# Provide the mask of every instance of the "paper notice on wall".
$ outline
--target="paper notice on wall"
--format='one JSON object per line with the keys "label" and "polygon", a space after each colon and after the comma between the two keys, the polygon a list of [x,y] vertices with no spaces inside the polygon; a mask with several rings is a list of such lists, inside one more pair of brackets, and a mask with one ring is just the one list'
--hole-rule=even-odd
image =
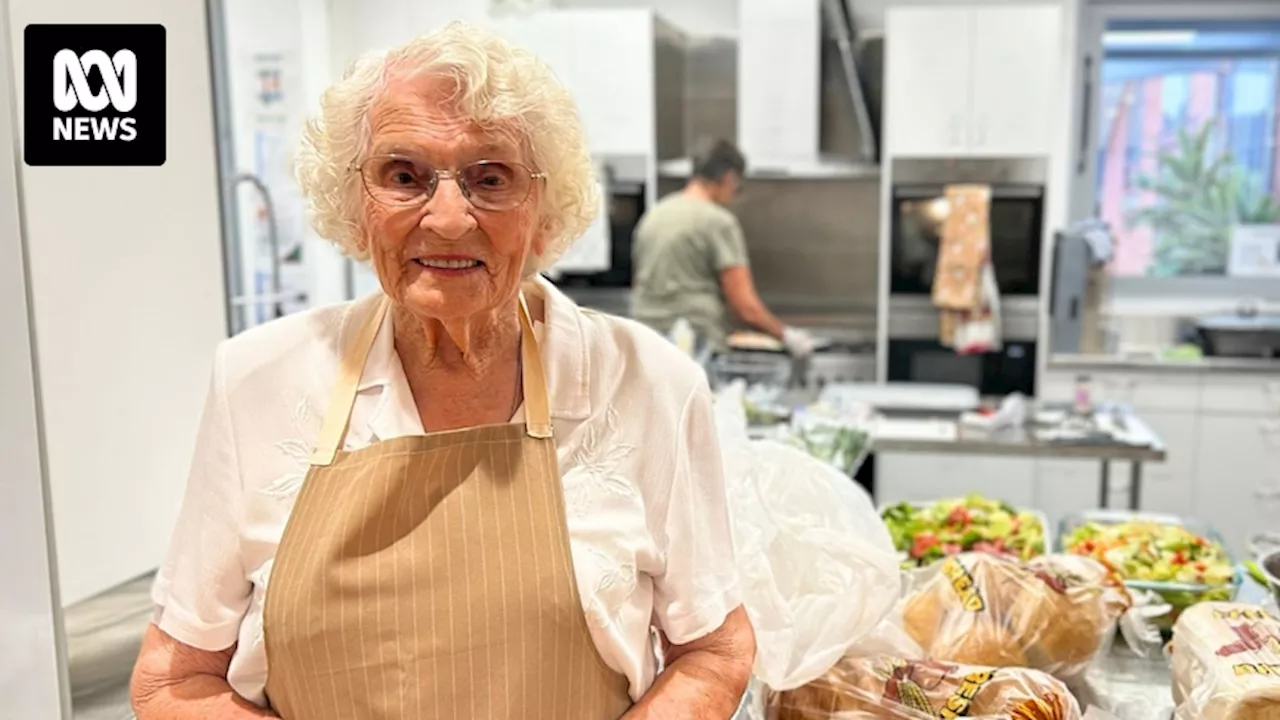
{"label": "paper notice on wall", "polygon": [[1256,224],[1252,225],[1238,225],[1233,229],[1228,267],[1228,274],[1237,277],[1280,277],[1280,224]]}
{"label": "paper notice on wall", "polygon": [[612,248],[608,204],[609,190],[603,170],[597,170],[597,177],[601,178],[601,205],[595,221],[577,241],[573,243],[552,269],[552,276],[566,273],[581,274],[604,272],[610,269]]}

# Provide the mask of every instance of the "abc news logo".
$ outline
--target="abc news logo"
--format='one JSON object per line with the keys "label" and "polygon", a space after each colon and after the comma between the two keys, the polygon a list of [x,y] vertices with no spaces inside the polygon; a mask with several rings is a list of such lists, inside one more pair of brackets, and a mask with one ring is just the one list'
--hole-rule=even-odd
{"label": "abc news logo", "polygon": [[165,162],[165,29],[159,25],[27,25],[24,37],[24,154],[27,165],[72,166],[159,166]]}

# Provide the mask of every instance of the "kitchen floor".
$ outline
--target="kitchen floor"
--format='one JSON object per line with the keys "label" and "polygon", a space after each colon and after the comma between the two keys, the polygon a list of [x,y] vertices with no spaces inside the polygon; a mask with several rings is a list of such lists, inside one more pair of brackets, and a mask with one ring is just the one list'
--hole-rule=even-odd
{"label": "kitchen floor", "polygon": [[129,679],[140,645],[143,634],[152,616],[152,605],[149,594],[153,576],[147,575],[69,608],[65,615],[69,672],[73,698],[73,715],[76,720],[132,720],[133,716],[129,702]]}

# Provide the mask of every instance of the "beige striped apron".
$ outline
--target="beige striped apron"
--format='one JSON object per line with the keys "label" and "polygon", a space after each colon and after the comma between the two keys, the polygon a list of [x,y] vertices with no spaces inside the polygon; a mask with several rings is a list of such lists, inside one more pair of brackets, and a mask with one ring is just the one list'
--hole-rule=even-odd
{"label": "beige striped apron", "polygon": [[527,424],[509,424],[391,439],[354,451],[340,451],[366,358],[390,306],[385,298],[361,326],[345,355],[309,470],[276,552],[264,609],[264,638],[269,668],[266,689],[272,708],[287,720],[517,720],[616,720],[631,706],[627,679],[604,664],[589,633],[574,576],[542,363],[525,304],[521,302],[523,378]]}

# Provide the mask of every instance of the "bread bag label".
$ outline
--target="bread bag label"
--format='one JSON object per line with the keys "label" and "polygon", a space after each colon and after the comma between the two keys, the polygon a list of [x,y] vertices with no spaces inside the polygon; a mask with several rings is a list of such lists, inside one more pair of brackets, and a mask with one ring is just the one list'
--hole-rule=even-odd
{"label": "bread bag label", "polygon": [[969,674],[965,677],[957,690],[948,698],[938,714],[940,718],[949,719],[967,716],[973,700],[982,689],[986,685],[995,677],[995,671],[983,671]]}
{"label": "bread bag label", "polygon": [[1214,619],[1225,620],[1240,621],[1244,620],[1261,621],[1271,620],[1276,621],[1277,619],[1267,611],[1261,608],[1234,608],[1228,610],[1214,609],[1213,614]]}
{"label": "bread bag label", "polygon": [[945,562],[942,566],[941,571],[948,580],[960,599],[965,610],[971,612],[980,612],[984,610],[986,605],[973,577],[965,566],[954,558]]}
{"label": "bread bag label", "polygon": [[1233,666],[1233,670],[1236,676],[1273,676],[1280,677],[1280,663],[1276,664],[1263,664],[1242,663]]}
{"label": "bread bag label", "polygon": [[1215,654],[1220,657],[1230,657],[1246,653],[1257,653],[1263,650],[1280,656],[1280,632],[1273,621],[1268,619],[1250,619],[1235,625],[1220,614],[1226,615],[1237,612],[1246,615],[1256,612],[1246,609],[1222,611],[1215,610],[1214,617],[1236,636],[1236,640],[1220,647]]}

